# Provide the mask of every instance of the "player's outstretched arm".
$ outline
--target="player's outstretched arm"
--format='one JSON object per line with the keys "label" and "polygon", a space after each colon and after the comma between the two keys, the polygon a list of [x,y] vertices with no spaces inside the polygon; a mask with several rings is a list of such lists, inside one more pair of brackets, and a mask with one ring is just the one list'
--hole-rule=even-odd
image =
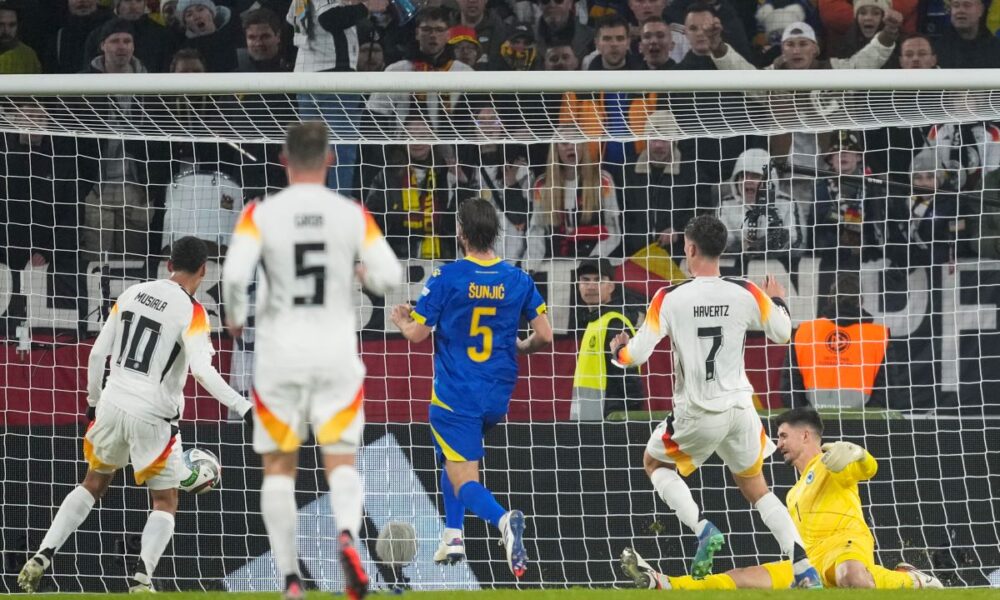
{"label": "player's outstretched arm", "polygon": [[529,354],[537,351],[551,344],[553,340],[553,332],[546,314],[542,314],[530,321],[532,332],[526,339],[516,341],[519,354]]}
{"label": "player's outstretched arm", "polygon": [[97,406],[101,396],[107,359],[112,351],[119,321],[120,321],[117,302],[112,307],[106,320],[91,350],[88,362],[88,405],[92,408]]}
{"label": "player's outstretched arm", "polygon": [[638,366],[645,363],[651,355],[656,346],[668,333],[668,329],[663,308],[668,288],[661,288],[654,296],[646,312],[646,316],[642,325],[636,333],[635,337],[631,338],[626,332],[619,333],[610,343],[610,349],[615,358],[612,363],[622,367]]}
{"label": "player's outstretched arm", "polygon": [[212,361],[215,351],[210,340],[207,316],[203,307],[196,303],[193,307],[193,316],[190,324],[182,337],[185,354],[188,358],[191,372],[195,379],[214,397],[221,403],[246,418],[251,408],[250,402],[228,385],[215,368]]}
{"label": "player's outstretched arm", "polygon": [[394,307],[389,317],[407,340],[414,343],[418,343],[424,341],[430,335],[432,328],[424,323],[415,319],[414,316],[413,307],[409,304],[401,304]]}
{"label": "player's outstretched arm", "polygon": [[254,220],[254,213],[259,203],[255,202],[245,207],[236,225],[230,246],[223,265],[222,282],[223,299],[226,304],[227,329],[234,338],[240,336],[248,315],[249,305],[249,296],[248,289],[261,254],[261,241],[260,232]]}
{"label": "player's outstretched arm", "polygon": [[870,479],[877,471],[878,465],[876,460],[867,450],[856,444],[845,441],[838,441],[822,444],[823,456],[822,461],[833,474],[836,479],[856,482]]}
{"label": "player's outstretched arm", "polygon": [[365,231],[359,256],[361,261],[357,273],[360,280],[365,289],[378,296],[383,296],[391,290],[399,285],[402,279],[403,269],[396,256],[384,237],[373,217],[366,210],[362,209],[365,221]]}
{"label": "player's outstretched arm", "polygon": [[[760,314],[760,326],[769,340],[778,343],[786,343],[790,340],[792,327],[791,320],[787,305],[785,288],[781,284],[773,275],[767,275],[764,280],[762,289],[751,290],[757,301]],[[757,293],[762,291],[762,295]]]}

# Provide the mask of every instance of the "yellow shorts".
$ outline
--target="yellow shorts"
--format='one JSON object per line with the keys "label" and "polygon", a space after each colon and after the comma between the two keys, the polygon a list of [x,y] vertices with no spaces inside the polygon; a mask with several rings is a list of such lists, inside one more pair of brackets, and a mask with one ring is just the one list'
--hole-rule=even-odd
{"label": "yellow shorts", "polygon": [[[846,538],[832,544],[828,549],[816,555],[809,555],[810,560],[819,573],[824,587],[836,587],[836,567],[844,562],[854,560],[862,563],[870,572],[874,571],[875,564],[873,550],[866,540],[859,541],[852,538]],[[786,589],[791,587],[794,577],[791,562],[786,560],[761,565],[770,573],[773,589]]]}

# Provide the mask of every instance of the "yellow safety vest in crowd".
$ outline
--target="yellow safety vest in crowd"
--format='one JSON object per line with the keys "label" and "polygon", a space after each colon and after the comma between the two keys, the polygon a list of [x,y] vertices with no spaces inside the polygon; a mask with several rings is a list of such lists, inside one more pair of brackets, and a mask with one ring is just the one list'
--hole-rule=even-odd
{"label": "yellow safety vest in crowd", "polygon": [[581,340],[574,377],[572,402],[570,416],[571,420],[599,421],[604,419],[604,396],[607,385],[607,368],[605,352],[607,348],[607,333],[612,321],[621,319],[634,337],[635,333],[634,326],[624,314],[616,311],[609,311],[589,323]]}
{"label": "yellow safety vest in crowd", "polygon": [[793,344],[799,371],[811,403],[818,408],[839,407],[859,408],[866,403],[872,392],[879,371],[883,365],[889,341],[889,332],[886,326],[875,323],[857,323],[846,326],[839,326],[830,319],[822,318],[802,323],[794,335]]}

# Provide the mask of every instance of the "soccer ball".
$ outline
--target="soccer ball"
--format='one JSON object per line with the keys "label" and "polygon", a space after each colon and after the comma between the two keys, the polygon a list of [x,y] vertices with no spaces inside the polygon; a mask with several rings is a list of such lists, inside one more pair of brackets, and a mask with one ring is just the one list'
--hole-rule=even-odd
{"label": "soccer ball", "polygon": [[379,534],[376,545],[376,553],[383,564],[393,567],[403,567],[412,563],[416,555],[417,545],[415,528],[409,523],[397,521],[391,521],[382,528]]}
{"label": "soccer ball", "polygon": [[221,481],[222,470],[219,462],[214,454],[204,449],[192,448],[183,453],[183,465],[190,470],[190,475],[181,481],[179,487],[180,489],[193,494],[201,494],[218,487]]}

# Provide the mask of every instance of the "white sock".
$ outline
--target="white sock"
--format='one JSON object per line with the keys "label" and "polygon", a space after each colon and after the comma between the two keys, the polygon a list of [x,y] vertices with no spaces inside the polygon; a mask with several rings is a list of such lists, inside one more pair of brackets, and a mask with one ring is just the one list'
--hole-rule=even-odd
{"label": "white sock", "polygon": [[779,544],[782,553],[791,558],[793,555],[795,543],[802,544],[792,519],[787,509],[772,491],[756,501],[755,508],[760,514],[761,518]]}
{"label": "white sock", "polygon": [[700,510],[693,498],[690,490],[685,481],[673,469],[661,468],[654,471],[650,477],[651,482],[660,497],[676,514],[682,523],[697,534],[700,532],[699,521]]}
{"label": "white sock", "polygon": [[95,499],[90,492],[81,486],[76,486],[64,499],[54,519],[41,544],[41,549],[47,549],[58,550],[72,533],[82,524],[89,514],[95,503]]}
{"label": "white sock", "polygon": [[168,512],[155,510],[150,513],[141,537],[141,546],[140,555],[145,565],[147,575],[152,578],[157,565],[173,535],[175,526],[175,517]]}
{"label": "white sock", "polygon": [[362,482],[358,471],[352,466],[340,465],[331,472],[328,479],[331,507],[339,530],[349,532],[354,540],[358,540],[363,518],[363,507],[364,495]]}
{"label": "white sock", "polygon": [[269,538],[271,548],[281,576],[298,575],[297,538],[297,507],[295,499],[295,479],[286,475],[266,475],[263,480],[260,499],[262,516]]}

